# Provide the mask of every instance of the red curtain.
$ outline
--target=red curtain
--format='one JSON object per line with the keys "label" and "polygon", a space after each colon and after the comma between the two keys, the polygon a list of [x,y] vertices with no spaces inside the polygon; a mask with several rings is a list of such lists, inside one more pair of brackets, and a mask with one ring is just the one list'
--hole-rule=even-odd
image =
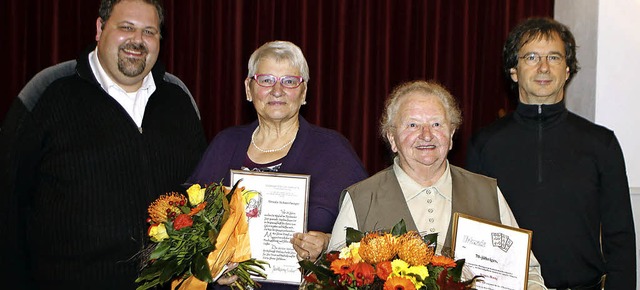
{"label": "red curtain", "polygon": [[[349,139],[371,174],[391,164],[389,150],[378,136],[378,124],[386,96],[393,87],[401,82],[417,79],[434,79],[446,86],[459,101],[463,111],[463,125],[457,132],[449,159],[454,164],[463,166],[467,140],[475,130],[496,119],[499,109],[509,111],[515,104],[500,70],[502,45],[509,30],[522,19],[533,16],[553,16],[554,0],[244,0],[165,0],[165,24],[160,58],[171,72],[179,77],[187,84],[197,101],[209,139],[223,128],[249,122],[256,118],[253,107],[245,101],[243,81],[247,73],[247,61],[252,51],[265,42],[273,40],[290,40],[301,47],[309,63],[311,78],[307,95],[307,105],[303,107],[301,114],[312,123],[339,131]],[[3,57],[3,75],[0,87],[0,117],[2,120],[12,101],[30,77],[45,67],[72,58],[95,39],[96,22],[99,0],[2,0],[0,6],[0,53]]]}

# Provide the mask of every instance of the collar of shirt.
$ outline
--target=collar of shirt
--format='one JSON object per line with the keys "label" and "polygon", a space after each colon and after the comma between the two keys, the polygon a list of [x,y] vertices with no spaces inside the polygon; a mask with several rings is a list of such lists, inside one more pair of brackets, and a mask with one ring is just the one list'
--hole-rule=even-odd
{"label": "collar of shirt", "polygon": [[440,195],[450,202],[452,199],[452,186],[450,168],[447,160],[446,168],[443,175],[438,180],[435,184],[429,187],[423,187],[406,174],[402,168],[400,167],[398,157],[395,157],[394,162],[393,169],[403,193],[406,201],[408,202],[412,199],[416,197],[422,192],[429,188],[435,190]]}
{"label": "collar of shirt", "polygon": [[150,97],[156,90],[156,84],[153,78],[153,74],[150,73],[142,79],[142,84],[136,92],[128,93],[111,79],[98,60],[98,46],[89,54],[89,64],[93,73],[101,87],[114,99],[120,104],[131,118],[141,132],[142,132],[142,120],[144,117],[144,112]]}
{"label": "collar of shirt", "polygon": [[434,185],[427,187],[422,186],[406,174],[400,167],[396,158],[393,169],[399,183],[408,206],[409,210],[417,228],[421,235],[438,233],[438,251],[443,248],[441,246],[444,242],[451,218],[452,202],[452,187],[450,169],[448,162],[444,172]]}
{"label": "collar of shirt", "polygon": [[[126,93],[127,92],[123,89],[108,76],[106,72],[101,65],[98,59],[97,52],[98,48],[97,45],[94,51],[90,52],[89,57],[89,61],[92,71],[98,82],[101,86],[108,94],[112,95],[113,90],[117,90],[122,93]],[[143,80],[142,84],[139,90],[148,90],[150,95],[154,92],[156,88],[153,76],[150,72]]]}

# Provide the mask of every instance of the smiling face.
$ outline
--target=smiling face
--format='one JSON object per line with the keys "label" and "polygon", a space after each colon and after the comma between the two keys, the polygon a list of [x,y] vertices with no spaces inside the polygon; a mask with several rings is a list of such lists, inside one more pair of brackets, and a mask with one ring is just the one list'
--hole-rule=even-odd
{"label": "smiling face", "polygon": [[[551,64],[547,61],[546,57],[542,57],[537,65],[527,65],[523,59],[519,59],[516,67],[510,69],[511,77],[513,81],[518,83],[520,102],[527,104],[552,104],[560,102],[563,98],[564,94],[564,86],[570,75],[569,68],[564,60],[559,64]],[[551,54],[557,54],[565,56],[565,51],[564,44],[557,33],[553,33],[549,38],[541,37],[536,38],[527,43],[520,48],[518,54],[519,57],[532,53],[544,56]]]}
{"label": "smiling face", "polygon": [[109,18],[104,24],[99,17],[96,22],[97,30],[96,39],[98,43],[98,58],[102,67],[112,80],[129,92],[136,91],[140,86],[144,78],[154,66],[158,56],[160,44],[160,21],[156,9],[153,5],[134,0],[124,0],[115,5]]}
{"label": "smiling face", "polygon": [[400,167],[406,172],[421,172],[426,170],[432,172],[442,172],[446,167],[447,154],[452,147],[452,139],[455,131],[448,120],[445,108],[439,98],[432,94],[426,94],[417,90],[401,97],[399,107],[393,125],[394,129],[387,133],[387,137],[390,143],[392,151],[398,154]]}
{"label": "smiling face", "polygon": [[[305,82],[296,88],[285,88],[279,81],[272,87],[263,87],[257,84],[255,80],[248,78],[245,81],[245,87],[247,99],[253,103],[259,117],[264,121],[277,122],[286,121],[297,117],[301,106],[306,98],[307,87]],[[279,62],[272,58],[265,58],[260,60],[257,66],[256,74],[270,74],[277,77],[288,76],[300,76],[299,70],[290,65],[289,61],[283,60]]]}

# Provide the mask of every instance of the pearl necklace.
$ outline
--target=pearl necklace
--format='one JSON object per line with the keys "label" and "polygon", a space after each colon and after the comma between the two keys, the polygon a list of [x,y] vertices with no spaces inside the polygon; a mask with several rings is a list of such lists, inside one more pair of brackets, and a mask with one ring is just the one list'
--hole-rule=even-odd
{"label": "pearl necklace", "polygon": [[276,149],[266,149],[266,150],[261,148],[255,143],[254,138],[259,126],[253,131],[251,138],[251,144],[258,150],[264,153],[271,153],[280,151],[284,149],[290,145],[295,141],[295,136],[288,142],[281,147]]}

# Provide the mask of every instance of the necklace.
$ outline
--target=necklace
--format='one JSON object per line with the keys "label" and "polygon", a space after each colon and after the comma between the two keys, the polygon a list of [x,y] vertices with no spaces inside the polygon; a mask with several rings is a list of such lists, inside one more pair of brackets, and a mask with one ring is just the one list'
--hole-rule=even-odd
{"label": "necklace", "polygon": [[280,151],[284,149],[290,145],[295,141],[295,136],[288,142],[281,147],[276,149],[266,149],[266,150],[261,148],[255,143],[254,138],[259,126],[253,131],[251,138],[251,144],[258,150],[264,153],[271,153]]}

